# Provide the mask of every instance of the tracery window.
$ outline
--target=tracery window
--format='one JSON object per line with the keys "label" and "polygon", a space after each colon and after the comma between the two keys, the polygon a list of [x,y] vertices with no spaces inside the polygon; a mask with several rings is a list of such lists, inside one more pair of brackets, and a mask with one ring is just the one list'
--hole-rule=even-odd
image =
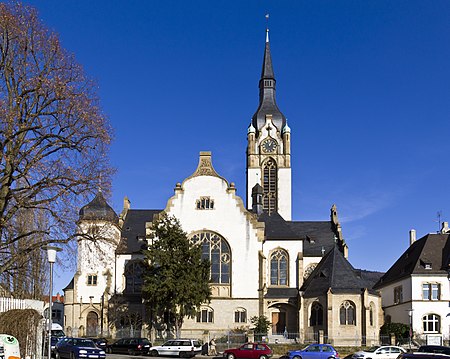
{"label": "tracery window", "polygon": [[205,323],[213,323],[214,321],[214,312],[211,308],[207,307],[209,308],[203,308],[197,313],[197,317],[196,321],[198,322]]}
{"label": "tracery window", "polygon": [[440,331],[440,316],[435,314],[430,314],[423,316],[422,320],[423,324],[423,329],[424,333],[439,333]]}
{"label": "tracery window", "polygon": [[234,322],[237,323],[246,323],[247,321],[247,311],[243,308],[239,308],[235,310],[234,315]]}
{"label": "tracery window", "polygon": [[286,252],[282,249],[278,249],[272,253],[270,261],[270,271],[271,275],[270,284],[273,285],[288,285],[288,256]]}
{"label": "tracery window", "polygon": [[214,209],[214,200],[209,197],[203,196],[201,197],[196,202],[196,209],[201,210],[210,210]]}
{"label": "tracery window", "polygon": [[315,302],[312,304],[311,311],[310,322],[310,326],[318,326],[323,325],[323,307],[319,302]]}
{"label": "tracery window", "polygon": [[264,163],[263,168],[263,210],[270,214],[273,212],[277,211],[277,167],[275,162],[273,159],[269,159]]}
{"label": "tracery window", "polygon": [[231,266],[231,253],[230,248],[226,240],[222,237],[214,232],[205,231],[193,235],[190,239],[192,243],[200,245],[202,252],[202,258],[210,260],[211,265],[210,278],[212,284],[230,284]]}
{"label": "tracery window", "polygon": [[142,289],[142,276],[143,270],[141,261],[131,261],[126,264],[125,269],[125,278],[126,282],[125,291],[127,293],[140,293]]}
{"label": "tracery window", "polygon": [[343,325],[356,325],[356,312],[355,307],[353,303],[349,301],[345,301],[341,304],[340,311],[340,324]]}

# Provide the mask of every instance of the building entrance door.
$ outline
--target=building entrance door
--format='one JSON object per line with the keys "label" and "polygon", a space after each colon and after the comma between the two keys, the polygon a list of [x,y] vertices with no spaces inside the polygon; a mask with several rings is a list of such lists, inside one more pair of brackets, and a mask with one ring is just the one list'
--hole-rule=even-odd
{"label": "building entrance door", "polygon": [[282,334],[285,332],[286,328],[286,312],[273,312],[272,315],[272,334]]}

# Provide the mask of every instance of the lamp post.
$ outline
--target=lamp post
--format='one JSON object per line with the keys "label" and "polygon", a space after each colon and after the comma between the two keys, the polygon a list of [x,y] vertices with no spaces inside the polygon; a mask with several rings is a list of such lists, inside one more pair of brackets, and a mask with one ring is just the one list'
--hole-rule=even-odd
{"label": "lamp post", "polygon": [[47,258],[50,265],[50,283],[49,294],[48,327],[48,350],[47,348],[48,359],[51,359],[51,340],[52,318],[52,303],[53,281],[53,265],[56,260],[56,253],[62,250],[61,248],[53,246],[46,246],[41,249],[47,250]]}
{"label": "lamp post", "polygon": [[410,325],[409,332],[409,350],[411,353],[412,336],[413,332],[412,323],[413,309],[410,309],[408,312]]}

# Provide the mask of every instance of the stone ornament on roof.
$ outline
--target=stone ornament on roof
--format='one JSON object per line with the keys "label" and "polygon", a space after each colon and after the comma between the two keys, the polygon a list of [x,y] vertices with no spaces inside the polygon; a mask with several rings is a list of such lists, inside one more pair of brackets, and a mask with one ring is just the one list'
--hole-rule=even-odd
{"label": "stone ornament on roof", "polygon": [[214,170],[211,159],[211,152],[200,152],[199,164],[196,170],[192,175],[191,177],[202,176],[213,176],[221,178],[215,170]]}

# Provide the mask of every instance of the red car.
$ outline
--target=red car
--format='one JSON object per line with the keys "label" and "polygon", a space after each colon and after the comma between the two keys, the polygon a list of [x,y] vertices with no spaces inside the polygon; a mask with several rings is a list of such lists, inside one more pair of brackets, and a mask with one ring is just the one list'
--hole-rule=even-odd
{"label": "red car", "polygon": [[262,343],[247,343],[238,348],[234,348],[225,350],[222,356],[227,359],[235,359],[239,358],[240,359],[267,359],[271,357],[273,353],[271,349],[266,344]]}

